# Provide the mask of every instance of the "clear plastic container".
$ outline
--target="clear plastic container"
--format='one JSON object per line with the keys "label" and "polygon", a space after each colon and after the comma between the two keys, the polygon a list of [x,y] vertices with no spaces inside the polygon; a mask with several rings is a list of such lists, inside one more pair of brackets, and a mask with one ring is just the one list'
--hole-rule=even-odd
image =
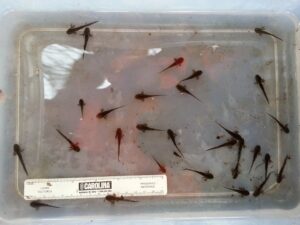
{"label": "clear plastic container", "polygon": [[[60,4],[60,11],[54,12],[59,7],[54,3],[35,6],[24,6],[20,0],[19,5],[8,3],[0,18],[4,33],[0,38],[2,50],[0,61],[2,67],[0,115],[2,154],[0,161],[1,168],[1,217],[3,221],[15,223],[45,222],[49,224],[81,221],[87,223],[106,220],[113,223],[113,218],[125,218],[135,221],[139,219],[146,221],[154,216],[163,219],[216,219],[223,217],[236,217],[253,220],[257,215],[284,219],[299,215],[298,92],[298,82],[297,75],[299,4],[293,3],[281,6],[274,4],[271,12],[266,10],[268,5],[250,5],[237,14],[240,5],[230,1],[212,11],[212,3],[199,3],[195,5],[188,1],[184,7],[177,1],[169,1],[168,10],[162,5],[145,7],[117,1],[105,8],[100,2],[93,5]],[[123,203],[112,206],[100,199],[74,200],[56,200],[48,203],[60,206],[61,210],[49,209],[33,210],[23,198],[24,180],[30,178],[61,178],[78,177],[158,174],[158,167],[152,158],[154,157],[167,167],[168,195],[159,197],[141,197],[136,204]],[[248,173],[253,154],[251,150],[258,144],[262,146],[262,154],[270,153],[272,161],[269,170],[278,173],[286,155],[292,156],[285,169],[285,178],[280,185],[276,183],[276,177],[272,175],[262,195],[256,198],[252,196],[243,198],[223,187],[244,187],[252,192],[264,179],[264,166],[256,167],[262,162],[263,156],[259,156],[250,174]],[[240,167],[241,172],[237,179],[232,179],[231,170],[236,163],[237,147],[206,152],[209,148],[225,142],[230,136],[215,123],[220,123],[230,130],[238,130],[245,139],[246,145],[242,152]],[[80,25],[95,20],[100,22],[90,27],[93,36],[89,40],[84,59],[82,59],[83,38],[80,31],[75,35],[67,35],[65,31],[72,24]],[[185,157],[180,159],[172,154],[175,148],[165,132],[139,132],[136,128],[137,123],[148,123],[149,126],[164,130],[171,129],[177,133],[178,145]],[[180,94],[175,87],[180,80],[190,75],[193,70],[202,70],[203,74],[199,80],[187,80],[184,84],[201,102],[190,96]],[[23,155],[29,174],[28,178],[12,153],[13,143],[19,143],[24,150]],[[77,153],[68,150],[68,144],[54,129],[59,129],[74,141],[80,143],[81,151]],[[260,74],[265,80],[265,87],[271,103],[267,104],[261,91],[255,83],[254,74]],[[109,115],[105,121],[95,118],[101,108],[108,109],[122,105],[126,106]],[[115,139],[115,132],[118,127],[123,128],[124,136],[121,146],[120,162],[117,157],[117,143]],[[271,114],[289,124],[290,134],[284,134],[267,113]],[[142,91],[151,94],[161,94],[165,96],[148,99],[143,102],[134,99],[134,95]],[[200,175],[184,170],[186,168],[213,172],[214,179],[205,181]],[[183,57],[185,61],[182,66],[159,73],[177,57]],[[260,36],[254,32],[254,27],[263,27],[280,37],[282,41],[267,35]],[[78,103],[80,97],[86,102],[83,120]]]}

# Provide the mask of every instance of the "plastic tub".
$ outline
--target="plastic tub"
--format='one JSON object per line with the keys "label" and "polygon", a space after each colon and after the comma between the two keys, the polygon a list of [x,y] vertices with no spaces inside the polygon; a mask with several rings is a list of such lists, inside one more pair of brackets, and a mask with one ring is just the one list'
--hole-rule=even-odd
{"label": "plastic tub", "polygon": [[[241,11],[237,11],[241,6],[238,0],[227,3],[214,9],[212,3],[197,3],[187,2],[184,6],[175,1],[168,1],[167,7],[155,5],[144,7],[118,1],[105,6],[99,2],[92,4],[61,3],[58,11],[58,2],[42,5],[30,4],[26,6],[19,3],[8,3],[0,18],[2,27],[0,64],[3,69],[1,77],[1,140],[3,144],[1,161],[1,216],[3,222],[20,223],[75,223],[81,220],[84,224],[106,220],[113,223],[115,218],[136,221],[158,217],[158,221],[190,218],[204,221],[235,217],[252,220],[259,215],[279,219],[296,218],[299,213],[298,88],[297,75],[299,4],[289,2],[283,6],[275,2],[271,12],[267,3],[244,6]],[[104,176],[151,175],[159,173],[157,164],[152,160],[153,156],[167,167],[168,192],[166,196],[136,198],[139,202],[134,204],[122,203],[112,206],[102,199],[56,200],[48,203],[60,206],[60,210],[50,209],[33,210],[23,198],[24,181],[29,178],[62,178]],[[292,156],[285,169],[285,179],[278,185],[273,174],[269,180],[263,194],[256,198],[252,196],[243,198],[223,187],[244,187],[252,192],[264,179],[264,166],[258,166],[263,157],[258,158],[251,173],[248,173],[253,155],[251,151],[257,144],[261,145],[263,154],[270,153],[272,161],[269,170],[278,173],[286,155]],[[216,120],[230,130],[237,130],[245,139],[246,145],[242,152],[240,167],[241,172],[237,179],[232,178],[231,170],[235,164],[237,147],[207,152],[206,149],[222,143],[231,137],[217,125]],[[80,25],[95,20],[100,22],[90,27],[92,33],[85,56],[82,60],[83,37],[79,35],[65,35],[70,24]],[[180,159],[172,154],[176,149],[165,132],[140,132],[135,128],[136,124],[145,122],[159,129],[173,129],[177,134],[177,141],[185,159]],[[190,96],[180,94],[175,87],[180,80],[191,74],[193,70],[202,70],[203,74],[199,80],[185,81],[185,85],[201,102]],[[29,172],[28,178],[12,153],[13,143],[19,143],[24,150],[23,157]],[[78,153],[68,151],[68,144],[54,129],[59,129],[72,139],[79,142],[82,150]],[[255,83],[254,74],[260,74],[265,80],[265,87],[271,103],[267,104],[261,91]],[[101,108],[108,109],[122,105],[126,107],[115,111],[106,121],[95,118]],[[118,161],[115,131],[119,127],[123,128],[124,138],[121,147],[120,161]],[[134,99],[134,95],[141,92],[166,95],[141,102]],[[267,113],[274,115],[280,120],[289,124],[290,133],[285,135]],[[205,181],[197,174],[183,169],[190,168],[213,173],[214,179]],[[254,27],[263,27],[280,37],[282,41],[267,35],[261,36],[254,32]],[[184,57],[182,66],[159,73],[177,57]],[[80,119],[80,109],[77,105],[80,98],[85,99],[84,119]]]}

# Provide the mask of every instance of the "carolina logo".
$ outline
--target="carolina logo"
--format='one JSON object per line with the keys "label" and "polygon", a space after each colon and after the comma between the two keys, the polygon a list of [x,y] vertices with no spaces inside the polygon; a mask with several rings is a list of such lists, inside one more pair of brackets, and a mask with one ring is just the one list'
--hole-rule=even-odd
{"label": "carolina logo", "polygon": [[80,182],[79,185],[79,191],[92,190],[110,189],[112,188],[112,182],[110,181],[101,181],[99,182]]}

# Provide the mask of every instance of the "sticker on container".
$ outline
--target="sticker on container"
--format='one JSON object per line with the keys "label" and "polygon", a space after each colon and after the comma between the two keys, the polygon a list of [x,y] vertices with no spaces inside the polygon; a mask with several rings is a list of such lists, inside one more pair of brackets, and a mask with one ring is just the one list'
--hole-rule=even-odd
{"label": "sticker on container", "polygon": [[64,178],[42,179],[27,179],[24,183],[24,200],[29,200],[74,199],[95,198],[103,198],[107,195],[115,194],[125,196],[152,196],[167,195],[167,179],[166,175],[140,175],[138,176],[119,176],[97,177],[73,178]]}

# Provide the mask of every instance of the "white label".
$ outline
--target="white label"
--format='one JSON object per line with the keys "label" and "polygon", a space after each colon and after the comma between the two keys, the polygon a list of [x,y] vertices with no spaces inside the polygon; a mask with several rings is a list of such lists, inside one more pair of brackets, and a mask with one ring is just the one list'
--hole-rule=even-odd
{"label": "white label", "polygon": [[62,199],[72,199],[95,198],[103,198],[107,195],[112,194],[127,196],[146,196],[167,195],[167,179],[166,175],[143,175],[139,176],[120,176],[98,177],[72,178],[35,179],[27,179],[24,183],[24,200],[39,200]]}

